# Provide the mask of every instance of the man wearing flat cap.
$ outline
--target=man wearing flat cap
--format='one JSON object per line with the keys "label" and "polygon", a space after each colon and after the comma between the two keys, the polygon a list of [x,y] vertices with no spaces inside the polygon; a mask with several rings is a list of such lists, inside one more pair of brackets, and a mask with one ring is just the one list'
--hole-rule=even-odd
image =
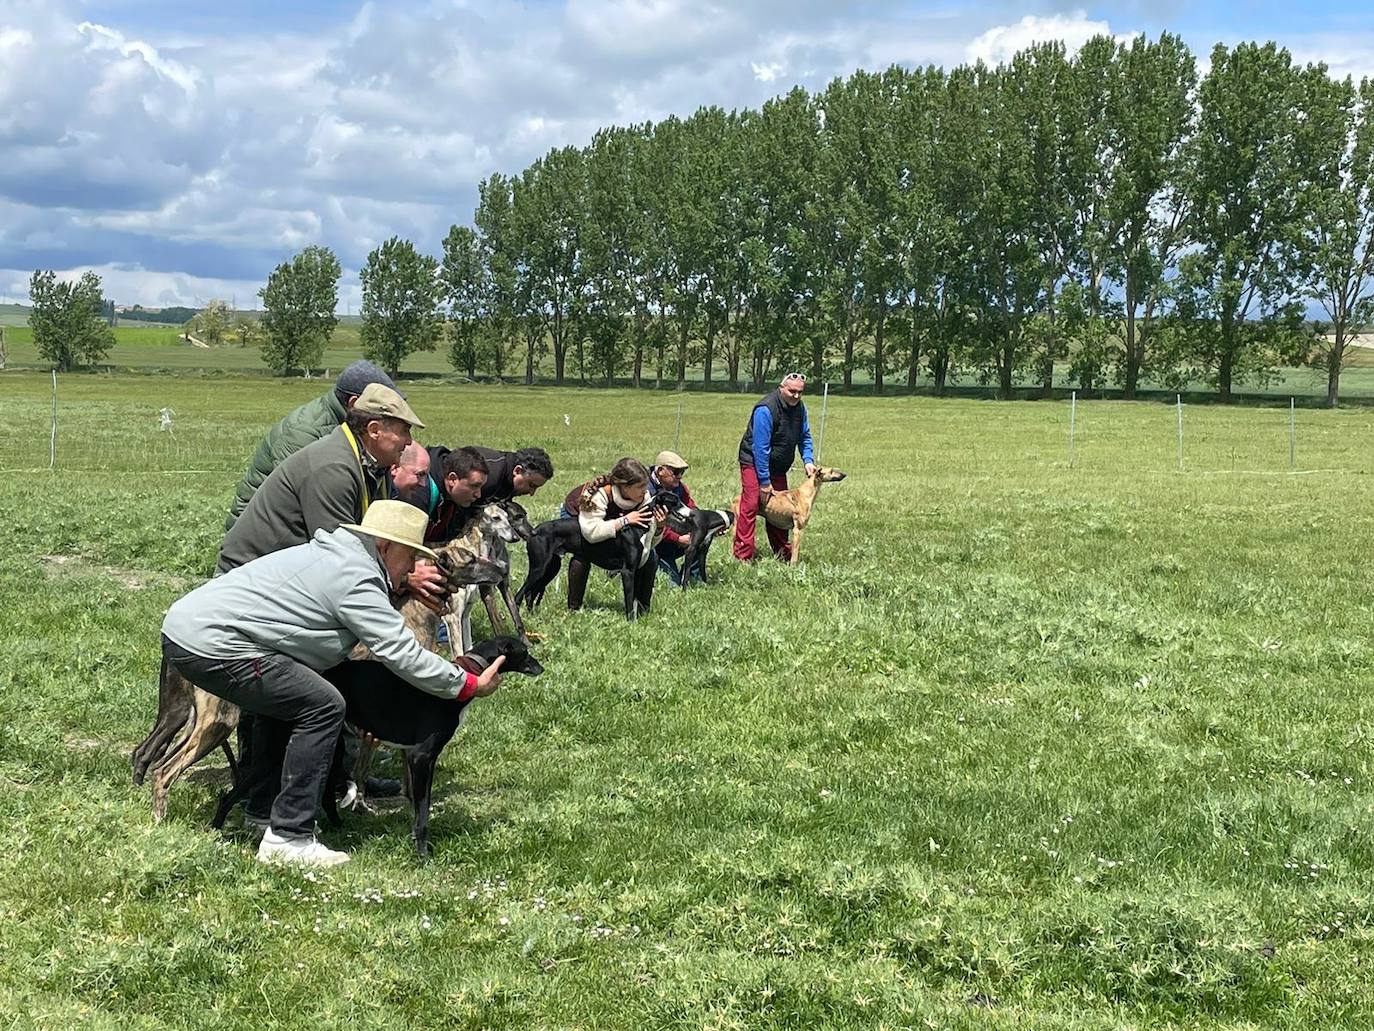
{"label": "man wearing flat cap", "polygon": [[[696,503],[685,483],[683,478],[689,467],[687,462],[673,450],[663,450],[656,456],[650,474],[650,489],[652,493],[666,491],[675,495],[687,508],[697,508]],[[680,585],[682,575],[691,575],[701,580],[700,565],[705,559],[705,550],[701,554],[697,569],[679,571],[678,562],[684,553],[688,538],[665,525],[662,539],[654,549],[659,568],[676,585]]]}
{"label": "man wearing flat cap", "polygon": [[238,486],[225,523],[226,533],[249,504],[253,495],[274,469],[291,455],[328,434],[344,422],[348,411],[369,384],[378,383],[400,393],[396,385],[386,373],[370,361],[358,360],[347,366],[340,374],[331,390],[295,409],[270,428],[256,450]]}
{"label": "man wearing flat cap", "polygon": [[269,824],[257,853],[260,860],[332,867],[349,859],[346,853],[330,849],[314,838],[314,820],[345,714],[344,698],[320,673],[342,663],[358,642],[368,647],[376,660],[418,689],[443,698],[465,699],[490,694],[499,684],[500,657],[480,677],[467,672],[422,647],[389,600],[420,555],[435,557],[421,542],[427,519],[424,511],[401,501],[383,499],[371,504],[359,524],[346,523],[331,531],[316,530],[307,542],[249,561],[193,590],[172,605],[162,626],[163,659],[197,687],[239,706],[256,723],[245,770],[250,795],[266,800],[258,818]]}
{"label": "man wearing flat cap", "polygon": [[359,522],[372,502],[385,496],[383,475],[398,462],[404,449],[411,443],[411,429],[424,426],[398,391],[374,382],[366,386],[349,411],[343,424],[324,437],[290,456],[267,477],[222,542],[217,568],[221,574],[256,558],[310,540],[317,529],[329,532],[343,524]]}

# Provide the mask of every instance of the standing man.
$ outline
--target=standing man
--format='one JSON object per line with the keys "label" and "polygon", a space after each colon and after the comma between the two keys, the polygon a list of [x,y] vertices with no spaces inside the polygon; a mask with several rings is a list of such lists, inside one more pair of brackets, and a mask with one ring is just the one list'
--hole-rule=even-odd
{"label": "standing man", "polygon": [[[738,454],[742,489],[733,545],[733,557],[748,562],[755,559],[755,520],[775,490],[788,490],[787,475],[799,450],[808,476],[814,471],[813,445],[806,409],[801,400],[806,378],[798,371],[785,375],[778,388],[757,402],[742,437]],[[786,532],[765,522],[767,536],[774,555],[784,563],[790,560],[790,546]]]}
{"label": "standing man", "polygon": [[315,817],[345,715],[345,699],[320,673],[344,661],[355,644],[362,642],[383,665],[418,689],[442,698],[462,700],[490,694],[500,683],[499,658],[479,678],[422,647],[389,599],[414,564],[416,553],[435,558],[420,542],[426,521],[422,511],[403,502],[382,499],[371,505],[360,524],[345,524],[331,531],[317,530],[309,541],[248,562],[194,590],[172,605],[162,627],[163,656],[186,679],[257,717],[246,776],[253,796],[267,799],[267,828],[258,851],[258,860],[330,867],[349,860],[348,854],[327,848],[314,837]]}
{"label": "standing man", "polygon": [[396,392],[396,384],[378,367],[369,361],[359,360],[348,365],[340,374],[331,390],[295,409],[270,428],[251,459],[250,464],[238,486],[225,523],[225,531],[229,531],[250,502],[254,494],[275,468],[293,454],[315,441],[326,436],[345,421],[346,414],[369,384],[378,383]]}

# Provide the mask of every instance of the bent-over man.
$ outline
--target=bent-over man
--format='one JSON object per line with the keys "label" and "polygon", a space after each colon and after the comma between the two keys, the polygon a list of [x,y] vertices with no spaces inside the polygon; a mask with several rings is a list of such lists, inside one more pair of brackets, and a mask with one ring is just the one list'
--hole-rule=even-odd
{"label": "bent-over man", "polygon": [[[735,558],[747,562],[755,559],[755,521],[774,490],[788,490],[787,475],[799,450],[808,476],[814,469],[813,445],[805,404],[801,401],[806,379],[801,373],[793,372],[784,376],[778,388],[756,402],[741,440],[738,453],[742,491],[732,550]],[[765,521],[767,536],[774,555],[785,563],[791,554],[787,532]]]}

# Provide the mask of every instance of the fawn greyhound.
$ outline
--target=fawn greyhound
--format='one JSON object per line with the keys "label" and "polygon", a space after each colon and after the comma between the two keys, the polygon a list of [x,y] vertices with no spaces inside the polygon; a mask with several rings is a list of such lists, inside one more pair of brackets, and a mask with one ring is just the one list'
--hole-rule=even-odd
{"label": "fawn greyhound", "polygon": [[[168,791],[186,770],[219,747],[231,755],[228,743],[239,723],[239,707],[190,683],[164,661],[159,682],[159,713],[151,734],[136,748],[132,758],[134,784],[141,784],[150,768],[152,772],[152,802],[155,822],[165,819]],[[449,594],[473,584],[497,583],[503,574],[495,564],[467,550],[446,546],[438,550],[440,568],[444,572]],[[431,612],[418,600],[410,599],[400,609],[412,631],[422,622],[416,613],[413,619],[407,612],[413,606],[430,615],[425,627],[434,622]],[[230,759],[231,776],[238,780],[238,766]],[[433,641],[420,637],[421,644],[433,648]]]}
{"label": "fawn greyhound", "polygon": [[[775,527],[792,531],[791,542],[791,565],[798,562],[800,541],[812,515],[816,499],[822,483],[839,481],[847,478],[845,473],[829,467],[816,466],[799,487],[783,491],[774,492],[769,498],[763,512],[766,521]],[[732,510],[737,517],[742,496],[736,495],[732,503]]]}

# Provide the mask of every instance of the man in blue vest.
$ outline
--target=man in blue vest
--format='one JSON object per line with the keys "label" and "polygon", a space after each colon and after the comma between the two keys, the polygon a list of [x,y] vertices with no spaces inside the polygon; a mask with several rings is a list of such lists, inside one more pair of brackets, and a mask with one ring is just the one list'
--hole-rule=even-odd
{"label": "man in blue vest", "polygon": [[[801,400],[805,385],[805,376],[793,371],[783,378],[778,388],[756,403],[740,444],[738,456],[742,489],[733,545],[733,557],[748,562],[755,559],[755,520],[775,490],[788,490],[787,475],[799,450],[808,476],[814,469],[813,444],[805,406]],[[774,555],[783,562],[791,561],[787,531],[765,523],[768,539]]]}

